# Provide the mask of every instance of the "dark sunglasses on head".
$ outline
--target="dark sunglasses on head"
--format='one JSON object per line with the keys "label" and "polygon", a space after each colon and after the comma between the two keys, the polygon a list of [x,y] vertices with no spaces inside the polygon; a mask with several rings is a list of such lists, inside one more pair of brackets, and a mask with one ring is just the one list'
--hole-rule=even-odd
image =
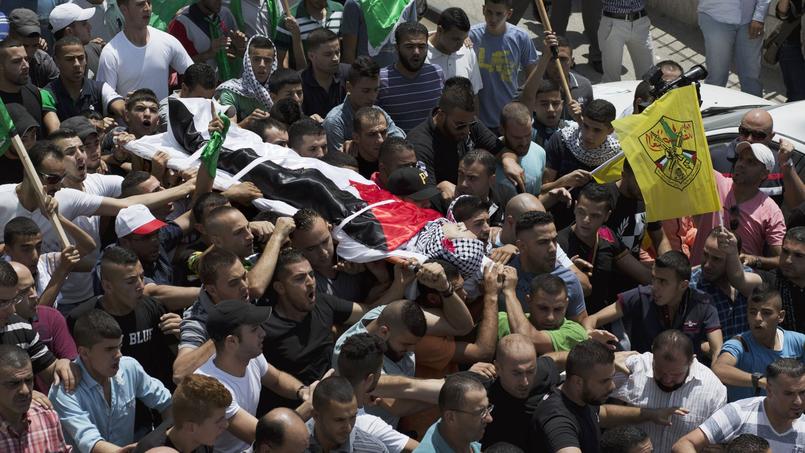
{"label": "dark sunglasses on head", "polygon": [[45,183],[49,185],[53,185],[57,184],[61,182],[65,176],[64,174],[55,174],[43,173],[39,173],[42,178],[44,179]]}
{"label": "dark sunglasses on head", "polygon": [[740,135],[747,137],[751,136],[754,140],[765,140],[769,135],[764,131],[753,130],[740,125],[738,130]]}

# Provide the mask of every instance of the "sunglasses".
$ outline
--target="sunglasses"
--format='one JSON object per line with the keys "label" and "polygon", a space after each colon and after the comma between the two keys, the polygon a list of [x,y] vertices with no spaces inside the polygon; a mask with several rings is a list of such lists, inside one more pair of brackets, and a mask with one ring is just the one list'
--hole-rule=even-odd
{"label": "sunglasses", "polygon": [[761,141],[766,139],[769,135],[764,131],[754,130],[747,128],[743,126],[739,126],[738,130],[740,135],[746,137],[750,136],[755,140]]}
{"label": "sunglasses", "polygon": [[4,309],[10,306],[14,306],[25,300],[28,290],[23,290],[16,295],[10,299],[0,299],[0,310]]}
{"label": "sunglasses", "polygon": [[57,174],[43,173],[39,172],[40,175],[43,179],[46,184],[51,185],[55,185],[60,183],[64,178],[66,174]]}
{"label": "sunglasses", "polygon": [[730,217],[730,230],[734,232],[740,225],[740,212],[737,204],[730,207],[728,212]]}

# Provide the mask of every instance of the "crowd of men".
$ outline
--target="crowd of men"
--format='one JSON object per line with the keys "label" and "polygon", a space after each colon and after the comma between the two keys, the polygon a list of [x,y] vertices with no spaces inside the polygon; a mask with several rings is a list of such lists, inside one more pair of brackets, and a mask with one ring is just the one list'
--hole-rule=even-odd
{"label": "crowd of men", "polygon": [[[272,31],[253,1],[198,0],[179,10],[164,31],[150,26],[152,0],[78,0],[40,9],[0,1],[0,94],[35,170],[27,173],[15,146],[0,157],[0,408],[0,451],[5,452],[498,452],[803,452],[805,430],[805,186],[793,162],[802,151],[775,135],[772,117],[762,108],[745,112],[735,141],[710,148],[722,212],[649,223],[640,186],[627,160],[617,181],[599,185],[590,173],[622,150],[611,125],[619,114],[609,101],[594,98],[591,82],[573,70],[573,49],[564,35],[570,2],[554,1],[550,11],[559,33],[548,33],[536,44],[517,24],[527,1],[484,0],[484,23],[472,24],[462,8],[445,8],[432,32],[419,22],[421,11],[408,7],[382,46],[368,37],[379,28],[361,0],[300,0]],[[382,189],[383,197],[413,204],[434,218],[404,246],[424,257],[356,263],[341,258],[329,214],[303,207],[292,216],[257,210],[252,202],[267,196],[251,181],[214,191],[210,168],[171,170],[165,151],[146,161],[130,152],[129,143],[167,130],[170,99],[204,98],[216,112],[269,143],[363,176]],[[667,83],[682,74],[680,64],[632,50],[648,27],[644,1],[583,1],[593,63],[599,58],[605,81],[618,79],[624,45],[642,72],[655,66]],[[700,0],[700,22],[724,20],[732,2]],[[755,34],[766,13],[761,0],[739,9],[749,20],[734,27]],[[649,82],[640,82],[632,110],[637,115],[654,101]],[[728,59],[732,52],[708,44],[717,26],[707,25],[708,58]],[[223,117],[209,122],[208,133],[226,132]],[[779,1],[776,12],[785,18],[797,2]],[[566,79],[572,99],[562,96]]]}

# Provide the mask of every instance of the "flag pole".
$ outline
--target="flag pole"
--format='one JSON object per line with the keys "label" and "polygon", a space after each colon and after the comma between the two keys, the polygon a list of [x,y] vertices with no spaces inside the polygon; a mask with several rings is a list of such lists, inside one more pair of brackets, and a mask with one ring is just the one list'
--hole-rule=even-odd
{"label": "flag pole", "polygon": [[[36,184],[39,180],[39,176],[32,163],[25,147],[17,133],[11,137],[11,144],[23,165],[26,176],[32,184]],[[66,248],[71,244],[62,225],[57,212],[53,212],[49,217],[56,231],[62,246]],[[41,186],[35,189],[40,206],[44,206],[46,198]]]}
{"label": "flag pole", "polygon": [[[554,59],[554,63],[557,67],[560,77],[561,85],[568,104],[573,99],[565,73],[561,63],[558,58],[557,48],[553,46],[549,49]],[[534,0],[539,13],[540,19],[544,27],[544,30],[548,32],[552,32],[552,28],[550,22],[543,0]],[[536,71],[536,67],[529,76],[529,80],[533,76]]]}

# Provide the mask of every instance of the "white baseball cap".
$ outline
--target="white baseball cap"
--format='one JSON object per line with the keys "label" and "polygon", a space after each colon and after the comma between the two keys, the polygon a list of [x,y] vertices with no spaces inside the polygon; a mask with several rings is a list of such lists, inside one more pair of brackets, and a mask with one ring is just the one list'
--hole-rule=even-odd
{"label": "white baseball cap", "polygon": [[52,10],[49,17],[49,21],[51,28],[54,33],[67,27],[77,21],[84,21],[88,20],[94,16],[96,12],[96,8],[82,8],[76,4],[72,3],[65,3],[57,6]]}
{"label": "white baseball cap", "polygon": [[736,144],[736,155],[739,155],[744,149],[751,149],[754,157],[766,167],[767,171],[772,172],[775,165],[775,156],[767,145],[760,143],[750,143],[746,141]]}
{"label": "white baseball cap", "polygon": [[115,223],[115,232],[118,238],[122,238],[131,234],[142,235],[146,235],[151,234],[167,224],[155,218],[147,207],[141,204],[136,204],[119,211]]}

